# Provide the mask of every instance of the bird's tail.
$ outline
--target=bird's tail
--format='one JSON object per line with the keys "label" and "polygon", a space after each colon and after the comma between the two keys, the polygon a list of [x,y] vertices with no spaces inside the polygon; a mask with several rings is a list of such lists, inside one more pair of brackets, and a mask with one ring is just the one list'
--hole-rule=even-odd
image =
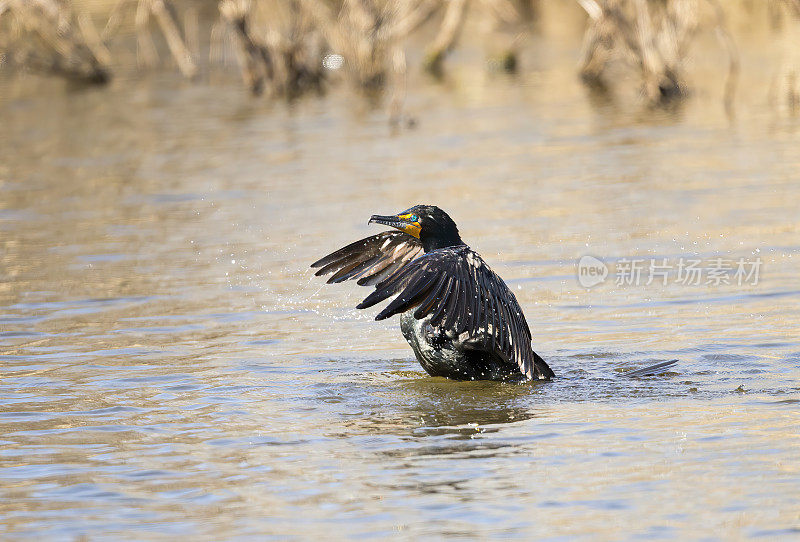
{"label": "bird's tail", "polygon": [[534,379],[538,378],[541,379],[552,379],[555,375],[554,371],[550,368],[546,362],[537,354],[533,351],[534,359]]}
{"label": "bird's tail", "polygon": [[643,368],[625,372],[622,376],[631,377],[636,377],[660,374],[664,373],[669,368],[675,365],[679,361],[676,359],[667,361],[652,365]]}

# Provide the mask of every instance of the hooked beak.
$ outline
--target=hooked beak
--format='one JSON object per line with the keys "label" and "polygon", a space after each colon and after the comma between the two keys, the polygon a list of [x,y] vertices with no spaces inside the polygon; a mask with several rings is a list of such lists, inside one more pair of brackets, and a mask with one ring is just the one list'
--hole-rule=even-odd
{"label": "hooked beak", "polygon": [[376,223],[392,227],[402,231],[418,239],[420,234],[421,226],[418,221],[414,222],[411,221],[411,214],[407,214],[403,215],[394,215],[390,216],[380,215],[372,215],[368,223]]}

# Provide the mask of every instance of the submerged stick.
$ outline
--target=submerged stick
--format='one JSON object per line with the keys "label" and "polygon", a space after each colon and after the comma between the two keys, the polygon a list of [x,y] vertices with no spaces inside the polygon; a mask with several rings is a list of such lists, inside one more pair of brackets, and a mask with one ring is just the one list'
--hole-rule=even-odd
{"label": "submerged stick", "polygon": [[666,372],[667,369],[678,363],[677,359],[667,361],[656,364],[639,369],[626,372],[622,375],[628,377],[636,377],[660,374]]}

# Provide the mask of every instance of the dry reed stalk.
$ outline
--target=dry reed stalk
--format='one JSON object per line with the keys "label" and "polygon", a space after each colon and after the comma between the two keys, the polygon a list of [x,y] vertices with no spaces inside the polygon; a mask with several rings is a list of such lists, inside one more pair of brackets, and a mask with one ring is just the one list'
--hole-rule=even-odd
{"label": "dry reed stalk", "polygon": [[482,4],[487,12],[484,25],[488,46],[489,65],[492,69],[514,74],[518,67],[519,45],[524,36],[521,26],[533,16],[533,8],[522,1],[513,2],[509,0],[482,0]]}
{"label": "dry reed stalk", "polygon": [[519,15],[521,21],[525,23],[533,23],[538,20],[541,12],[540,0],[516,0],[514,3],[516,10]]}
{"label": "dry reed stalk", "polygon": [[[606,88],[605,70],[613,60],[623,59],[637,68],[641,75],[643,93],[650,104],[661,105],[683,98],[686,94],[682,63],[688,53],[688,47],[701,26],[699,11],[701,0],[577,0],[590,17],[591,21],[584,38],[581,65],[581,75],[584,81],[591,86]],[[730,113],[738,68],[738,54],[733,40],[727,28],[723,12],[716,0],[705,0],[713,13],[713,26],[728,54],[729,60],[728,76],[725,88],[726,108]]]}
{"label": "dry reed stalk", "polygon": [[121,26],[124,16],[124,9],[135,2],[136,7],[134,21],[137,37],[137,52],[140,62],[147,66],[155,65],[158,59],[157,50],[150,34],[149,28],[151,20],[155,21],[164,37],[168,48],[180,71],[186,78],[191,79],[197,76],[198,68],[178,24],[177,12],[170,0],[118,0],[112,10],[102,36],[105,41]]}
{"label": "dry reed stalk", "polygon": [[266,82],[274,79],[274,71],[272,58],[265,44],[253,37],[250,28],[250,19],[252,15],[252,3],[244,1],[224,0],[219,3],[220,13],[233,30],[237,44],[237,54],[243,79],[253,95],[260,95],[263,91]]}
{"label": "dry reed stalk", "polygon": [[93,84],[105,84],[110,78],[109,55],[88,17],[76,15],[69,0],[1,0],[0,5],[0,51],[4,51],[3,56],[17,64],[41,71],[56,74],[66,78]]}
{"label": "dry reed stalk", "polygon": [[449,0],[438,33],[427,50],[424,65],[425,70],[440,79],[444,74],[444,61],[447,54],[451,52],[461,32],[466,18],[467,4],[467,0]]}
{"label": "dry reed stalk", "polygon": [[772,21],[774,27],[780,26],[783,22],[783,9],[786,9],[789,15],[800,19],[800,0],[770,0],[768,7]]}
{"label": "dry reed stalk", "polygon": [[346,70],[357,87],[369,91],[378,91],[385,87],[388,81],[394,78],[393,73],[399,65],[392,60],[404,39],[432,16],[440,6],[439,0],[343,0],[339,9],[334,9],[324,0],[299,0],[302,7],[322,30],[333,51],[343,56]]}
{"label": "dry reed stalk", "polygon": [[167,42],[168,47],[180,70],[186,78],[192,78],[196,76],[197,72],[197,68],[176,22],[176,15],[173,6],[166,0],[141,0],[149,2],[149,11],[153,16],[157,22]]}
{"label": "dry reed stalk", "polygon": [[716,20],[715,29],[716,35],[728,54],[728,71],[726,77],[724,95],[724,103],[726,111],[729,117],[733,117],[733,109],[735,93],[739,75],[740,65],[738,49],[728,27],[723,9],[717,0],[707,0],[713,10]]}
{"label": "dry reed stalk", "polygon": [[768,93],[770,102],[777,110],[786,109],[790,115],[800,114],[800,78],[798,72],[800,68],[800,0],[772,0],[770,4],[770,17],[773,29],[776,33],[781,52],[776,73],[771,82]]}
{"label": "dry reed stalk", "polygon": [[[521,26],[534,20],[538,9],[537,0],[476,0],[472,9],[478,10],[489,51],[488,52],[490,66],[508,72],[515,72],[517,68],[518,46],[523,36]],[[444,76],[444,61],[455,46],[466,20],[466,16],[470,3],[465,0],[446,0],[445,12],[437,34],[427,50],[423,66],[426,71],[438,78]]]}
{"label": "dry reed stalk", "polygon": [[[407,65],[404,44],[406,38],[433,15],[441,6],[440,0],[342,0],[338,6],[323,0],[297,0],[303,10],[323,34],[332,51],[343,59],[344,70],[353,85],[372,99],[377,99],[385,89],[390,88],[389,111],[390,124],[396,127],[401,124],[406,90]],[[407,119],[409,127],[414,124],[413,119]]]}
{"label": "dry reed stalk", "polygon": [[391,84],[392,92],[389,108],[389,123],[394,127],[399,127],[403,119],[403,109],[406,93],[407,77],[407,66],[405,52],[398,44],[393,44],[391,53],[392,69],[391,71],[393,79]]}
{"label": "dry reed stalk", "polygon": [[232,31],[237,47],[237,56],[244,81],[254,95],[261,94],[267,87],[271,94],[292,98],[310,90],[321,91],[324,81],[323,58],[328,49],[320,31],[315,27],[312,20],[297,0],[290,0],[282,5],[282,10],[273,10],[264,25],[266,32],[263,38],[253,30],[253,22],[257,15],[255,6],[248,0],[222,0],[219,4],[220,15]]}

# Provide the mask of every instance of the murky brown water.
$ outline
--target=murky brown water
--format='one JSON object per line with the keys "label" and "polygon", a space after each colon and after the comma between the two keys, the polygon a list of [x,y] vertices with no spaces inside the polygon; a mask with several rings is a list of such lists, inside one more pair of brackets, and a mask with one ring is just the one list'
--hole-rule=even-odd
{"label": "murky brown water", "polygon": [[[800,119],[778,115],[754,97],[731,124],[714,94],[700,92],[678,112],[662,113],[588,97],[574,76],[575,49],[552,47],[518,80],[487,76],[480,67],[459,70],[445,89],[423,81],[409,95],[408,110],[419,119],[418,128],[391,135],[382,113],[358,107],[344,90],[286,107],[248,98],[235,80],[181,84],[172,74],[116,82],[108,89],[74,90],[49,80],[6,81],[0,103],[0,354],[0,525],[6,537],[156,538],[183,535],[199,540],[271,535],[356,537],[384,535],[470,537],[497,535],[567,538],[718,538],[798,536],[800,480],[800,277]],[[534,345],[560,377],[541,386],[451,382],[425,376],[401,336],[396,321],[372,322],[375,312],[351,309],[368,291],[351,284],[325,288],[306,268],[311,261],[369,232],[368,215],[396,211],[419,202],[440,204],[458,221],[463,235],[514,288],[534,332]],[[616,285],[616,270],[632,259],[762,260],[758,283],[685,285],[669,274],[668,284]],[[576,281],[576,261],[588,253],[612,266],[607,282],[588,290]],[[620,371],[673,357],[681,360],[674,373],[627,380]],[[745,56],[745,67],[759,77],[758,62]]]}

